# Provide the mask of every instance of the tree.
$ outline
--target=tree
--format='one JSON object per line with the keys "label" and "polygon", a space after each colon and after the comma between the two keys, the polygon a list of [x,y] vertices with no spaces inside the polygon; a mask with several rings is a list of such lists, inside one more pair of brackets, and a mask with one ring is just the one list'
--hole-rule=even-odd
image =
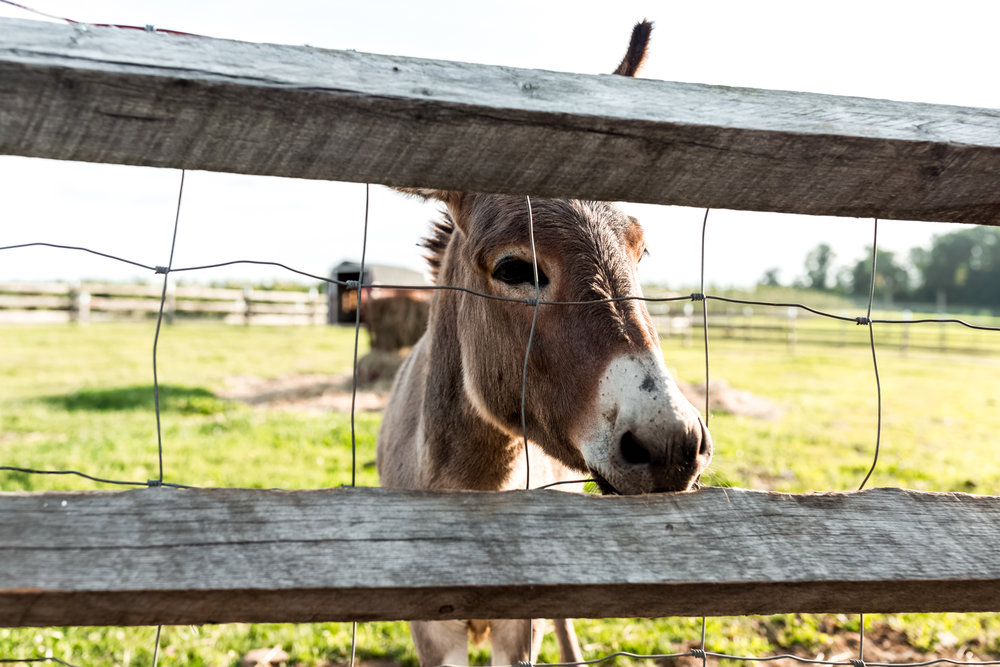
{"label": "tree", "polygon": [[757,285],[768,287],[776,287],[780,286],[780,282],[778,276],[781,269],[774,267],[765,271],[761,278],[760,278]]}
{"label": "tree", "polygon": [[[894,300],[907,299],[910,295],[910,276],[905,266],[898,261],[892,251],[878,249],[876,259],[875,294],[876,298]],[[872,281],[872,263],[871,246],[864,257],[856,262],[853,266],[844,268],[838,277],[838,285],[850,295],[858,297],[869,297]]]}
{"label": "tree", "polygon": [[827,282],[835,254],[832,249],[828,244],[823,243],[819,245],[807,254],[805,261],[805,267],[807,276],[806,287],[817,290],[827,290]]}
{"label": "tree", "polygon": [[916,296],[923,300],[932,301],[943,295],[949,303],[997,307],[1000,303],[1000,229],[985,226],[965,229],[935,237],[929,250],[920,248],[911,251],[911,259],[920,276],[920,285]]}

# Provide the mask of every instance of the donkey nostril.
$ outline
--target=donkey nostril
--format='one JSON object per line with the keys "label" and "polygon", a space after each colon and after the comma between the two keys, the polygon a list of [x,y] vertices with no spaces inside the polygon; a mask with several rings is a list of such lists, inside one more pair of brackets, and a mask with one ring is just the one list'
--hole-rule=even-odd
{"label": "donkey nostril", "polygon": [[620,443],[620,449],[624,460],[630,464],[636,465],[650,463],[651,456],[648,450],[635,438],[633,434],[629,431],[622,436]]}
{"label": "donkey nostril", "polygon": [[702,423],[700,431],[700,437],[699,456],[705,457],[707,456],[711,456],[712,452],[712,440],[710,434]]}

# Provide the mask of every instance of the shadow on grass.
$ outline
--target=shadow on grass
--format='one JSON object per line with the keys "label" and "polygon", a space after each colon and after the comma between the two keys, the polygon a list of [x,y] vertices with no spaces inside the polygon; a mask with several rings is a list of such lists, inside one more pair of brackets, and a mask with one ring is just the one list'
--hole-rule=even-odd
{"label": "shadow on grass", "polygon": [[[84,390],[62,395],[45,397],[41,400],[51,406],[69,411],[118,411],[155,410],[153,385],[138,385],[128,387],[94,390]],[[203,388],[172,385],[160,385],[159,390],[160,411],[166,412],[209,415],[225,412],[231,402],[217,398],[213,393]]]}

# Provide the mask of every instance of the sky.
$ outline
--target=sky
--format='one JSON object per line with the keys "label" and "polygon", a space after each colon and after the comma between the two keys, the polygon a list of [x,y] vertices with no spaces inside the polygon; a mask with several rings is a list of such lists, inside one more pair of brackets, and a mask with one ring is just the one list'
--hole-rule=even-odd
{"label": "sky", "polygon": [[[245,0],[239,3],[208,0],[17,0],[42,12],[83,21],[155,26],[215,37],[596,74],[611,71],[620,60],[633,24],[644,17],[656,22],[644,78],[995,108],[1000,108],[1000,87],[991,85],[1000,3],[989,0],[909,1],[704,0],[681,2],[529,2],[421,1]],[[366,195],[365,185],[188,171],[180,215],[174,267],[193,266],[242,259],[278,261],[315,275],[326,275],[341,260],[360,260]],[[0,156],[0,246],[37,242],[84,246],[150,265],[167,265],[178,194],[180,171]],[[717,286],[749,286],[774,267],[784,283],[803,275],[804,256],[821,242],[833,246],[837,266],[856,262],[872,242],[873,220],[712,210],[706,234],[706,283]],[[642,221],[651,255],[641,265],[642,281],[677,288],[698,284],[703,209],[622,203],[624,209]],[[425,269],[419,244],[438,208],[372,185],[366,261]],[[154,279],[150,272],[85,253],[38,248],[0,251],[0,281]],[[958,225],[880,221],[878,246],[901,254]],[[261,267],[230,267],[183,275],[198,282],[296,280],[296,275]],[[0,17],[39,20],[46,18],[0,3]]]}

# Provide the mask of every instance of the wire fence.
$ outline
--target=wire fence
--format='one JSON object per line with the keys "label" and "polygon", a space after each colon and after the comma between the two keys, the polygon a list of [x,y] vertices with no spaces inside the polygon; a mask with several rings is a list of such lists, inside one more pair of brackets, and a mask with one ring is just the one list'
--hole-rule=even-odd
{"label": "wire fence", "polygon": [[[702,224],[700,287],[697,293],[672,297],[648,297],[626,296],[594,301],[546,301],[541,299],[531,203],[526,197],[535,294],[533,298],[519,299],[488,294],[459,285],[410,286],[406,285],[383,285],[379,287],[401,290],[459,291],[479,298],[522,303],[533,309],[521,378],[521,423],[526,466],[525,488],[532,488],[527,454],[528,440],[525,413],[529,363],[540,307],[567,307],[639,300],[649,303],[685,302],[700,303],[704,351],[705,401],[704,409],[706,425],[711,417],[709,406],[711,361],[709,346],[709,301],[767,308],[797,309],[825,319],[868,327],[877,409],[877,417],[871,464],[857,488],[864,488],[878,465],[882,434],[882,389],[875,331],[876,324],[909,327],[930,324],[962,326],[972,330],[998,332],[1000,327],[979,325],[957,318],[880,319],[871,317],[877,273],[878,221],[873,224],[871,286],[865,315],[852,317],[823,311],[802,303],[738,299],[705,293],[706,252],[705,233],[710,221],[707,209]],[[0,247],[0,253],[28,247],[43,247],[89,253],[114,261],[123,262],[163,276],[163,287],[153,340],[152,364],[158,462],[158,476],[145,480],[127,480],[98,477],[79,470],[50,470],[0,465],[0,470],[37,475],[75,476],[100,484],[137,487],[195,488],[189,485],[165,482],[158,351],[170,275],[243,264],[272,266],[302,277],[355,290],[358,298],[354,333],[351,413],[352,487],[357,483],[357,450],[355,420],[358,385],[358,358],[362,289],[369,286],[359,281],[343,281],[315,275],[278,262],[242,259],[200,266],[172,267],[181,214],[185,173],[181,173],[169,260],[167,266],[150,266],[90,248],[47,242],[28,243]],[[685,658],[700,660],[704,667],[709,659],[753,662],[794,661],[798,663],[859,667],[919,667],[938,664],[971,665],[994,665],[1000,661],[962,661],[944,658],[920,662],[865,662],[865,618],[859,615],[859,649],[856,658],[845,660],[811,659],[789,654],[760,657],[707,651],[706,620],[701,620],[700,647],[677,653],[642,654],[622,651],[611,653],[596,659],[573,663],[544,663],[549,667],[600,664],[620,658],[660,662]],[[77,666],[58,657],[0,657],[0,663],[53,663],[73,667]],[[368,225],[368,190],[366,185],[365,227],[360,276],[364,275]],[[356,657],[357,623],[353,623],[349,661],[353,667]],[[158,663],[162,627],[156,627],[152,664]],[[0,0],[4,3],[71,23],[79,22],[42,13],[10,0]],[[157,31],[153,26],[115,26],[123,28]],[[555,484],[575,483],[588,480],[574,480]]]}
{"label": "wire fence", "polygon": [[[683,296],[663,297],[624,296],[592,301],[548,301],[541,299],[537,257],[534,242],[534,221],[530,196],[524,200],[528,216],[534,287],[534,297],[520,299],[494,295],[459,285],[410,286],[406,285],[383,285],[379,287],[401,290],[459,291],[479,298],[521,303],[533,309],[531,328],[528,335],[521,380],[521,424],[526,463],[529,442],[525,417],[525,405],[529,375],[529,360],[534,342],[539,310],[543,307],[568,307],[641,300],[648,303],[681,302],[701,303],[706,389],[704,412],[706,425],[710,417],[709,405],[711,361],[709,346],[709,301],[772,308],[795,308],[821,317],[868,327],[877,409],[877,423],[870,467],[857,488],[864,488],[878,464],[882,432],[882,391],[875,333],[875,325],[914,326],[933,323],[963,326],[970,329],[1000,332],[1000,328],[973,324],[958,318],[880,319],[871,317],[877,273],[878,220],[873,226],[871,287],[865,314],[852,317],[823,311],[802,303],[747,300],[707,294],[705,290],[706,247],[705,234],[709,224],[709,210],[705,211],[702,227],[700,288],[698,292]],[[184,484],[165,482],[164,472],[158,349],[170,275],[239,264],[253,264],[275,266],[297,275],[355,290],[358,298],[354,334],[351,414],[352,486],[356,486],[357,454],[355,419],[358,384],[358,359],[362,290],[370,285],[361,281],[344,281],[312,274],[275,262],[255,260],[236,260],[202,266],[172,267],[181,217],[185,174],[181,171],[169,260],[166,266],[151,266],[89,248],[42,242],[3,246],[0,252],[11,252],[21,248],[36,246],[90,253],[143,268],[163,277],[162,296],[153,339],[152,366],[158,461],[158,476],[144,481],[102,478],[77,470],[49,470],[0,465],[0,470],[37,475],[73,475],[101,484],[131,486],[194,488]],[[864,618],[860,618],[860,648],[857,658],[845,661],[810,659],[788,654],[763,657],[729,655],[706,650],[706,623],[703,617],[700,647],[682,653],[645,655],[621,651],[579,663],[547,663],[549,667],[598,664],[623,657],[639,660],[660,661],[684,658],[700,659],[704,665],[708,659],[763,662],[787,659],[801,663],[860,667],[864,665],[906,667],[937,664],[983,665],[996,664],[1000,661],[960,661],[944,658],[918,663],[866,663],[864,659]],[[56,657],[31,657],[1,658],[2,663],[52,662],[77,667]],[[367,246],[369,191],[367,187],[360,277],[364,276]],[[353,627],[350,663],[355,663],[357,623]],[[158,626],[153,661],[155,666],[160,646],[160,630]],[[526,473],[525,488],[532,488],[530,466]],[[574,480],[570,483],[593,480]]]}

